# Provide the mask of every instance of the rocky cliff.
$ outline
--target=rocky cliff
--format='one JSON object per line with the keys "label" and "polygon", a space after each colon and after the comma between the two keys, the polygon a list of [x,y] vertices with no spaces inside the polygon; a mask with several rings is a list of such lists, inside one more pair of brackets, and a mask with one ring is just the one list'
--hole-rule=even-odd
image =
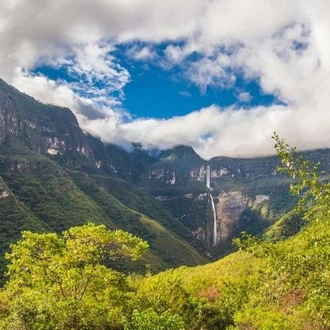
{"label": "rocky cliff", "polygon": [[[289,193],[290,179],[276,172],[276,168],[279,163],[277,156],[251,159],[238,159],[223,157],[214,158],[207,162],[194,153],[189,147],[181,146],[165,152],[152,164],[141,173],[139,183],[140,187],[148,191],[158,200],[186,226],[190,229],[193,235],[200,240],[205,241],[209,247],[222,252],[230,247],[230,240],[244,230],[254,234],[259,233],[276,221],[281,215],[289,211],[295,201]],[[329,159],[329,150],[318,150],[306,154],[309,159]],[[210,190],[207,186],[207,171],[209,167]],[[322,170],[325,175],[329,172],[327,165]]]}
{"label": "rocky cliff", "polygon": [[81,156],[90,162],[94,159],[93,152],[74,115],[69,109],[43,104],[13,88],[0,79],[0,144],[4,143],[6,137],[12,138],[15,137],[31,150],[41,154],[56,155],[61,156],[70,155],[72,159],[74,156]]}
{"label": "rocky cliff", "polygon": [[216,245],[222,242],[226,241],[231,238],[233,234],[238,228],[238,223],[242,213],[245,208],[252,206],[252,201],[245,195],[240,191],[232,191],[230,192],[224,192],[217,195],[213,197],[215,206],[216,220],[218,225],[216,226],[217,230],[216,235]]}

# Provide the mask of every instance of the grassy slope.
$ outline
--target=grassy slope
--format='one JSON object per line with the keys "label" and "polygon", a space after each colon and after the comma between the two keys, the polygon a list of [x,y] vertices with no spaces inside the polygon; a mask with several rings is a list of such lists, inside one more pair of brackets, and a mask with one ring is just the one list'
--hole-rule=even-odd
{"label": "grassy slope", "polygon": [[192,267],[182,267],[155,275],[143,280],[138,291],[138,302],[159,311],[170,309],[178,313],[184,318],[187,328],[194,329],[328,329],[330,325],[330,297],[329,293],[330,273],[329,265],[330,255],[330,232],[329,219],[325,216],[305,226],[298,234],[274,244],[270,243],[261,243],[254,246],[253,250],[257,257],[250,253],[241,251],[232,254],[216,262],[202,266]]}
{"label": "grassy slope", "polygon": [[[75,171],[69,171],[70,175],[78,186],[83,191],[104,210],[119,228],[132,232],[147,240],[151,247],[150,251],[160,259],[161,263],[153,258],[149,255],[147,263],[151,262],[151,270],[164,269],[164,264],[168,267],[175,267],[183,264],[190,265],[195,265],[206,262],[195,249],[181,238],[163,225],[147,216],[131,209],[119,201],[110,193],[110,186],[106,187],[99,185],[90,177],[87,174]],[[138,209],[141,209],[135,205],[140,205],[142,202],[137,200],[138,197],[134,195],[136,201],[130,204]],[[110,178],[103,178],[102,182],[107,182],[113,180]],[[168,226],[171,226],[166,221],[166,217],[161,220]],[[150,202],[149,198],[145,197],[140,200]],[[111,190],[117,195],[119,193],[115,188]],[[132,197],[133,192],[128,189]],[[156,264],[152,264],[155,260]]]}
{"label": "grassy slope", "polygon": [[118,178],[109,176],[94,175],[92,176],[93,180],[104,187],[104,189],[110,193],[128,207],[146,215],[151,219],[155,219],[168,229],[184,239],[192,243],[195,243],[190,230],[174,217],[161,203],[157,201],[148,194],[134,185],[128,182]]}
{"label": "grassy slope", "polygon": [[[114,226],[111,221],[102,209],[77,188],[74,183],[64,171],[55,163],[42,156],[37,155],[27,158],[13,157],[9,160],[5,158],[0,157],[0,161],[3,166],[2,173],[2,177],[18,199],[40,220],[48,224],[51,229],[59,232],[73,226],[78,225],[92,221],[96,223],[106,223],[110,228]],[[6,170],[9,166],[12,169]]]}
{"label": "grassy slope", "polygon": [[170,232],[163,226],[154,220],[148,218],[144,216],[141,219],[141,221],[145,227],[152,235],[152,237],[149,241],[150,245],[154,248],[158,255],[162,257],[165,262],[172,267],[178,266],[180,264],[191,265],[195,265],[200,264],[205,262],[205,258],[204,260],[193,247],[183,240],[176,235]]}
{"label": "grassy slope", "polygon": [[[170,216],[155,202],[145,194],[138,196],[140,191],[131,184],[126,184],[122,179],[118,182],[114,179],[103,177],[96,182],[83,172],[66,170],[58,164],[44,156],[34,153],[17,139],[7,138],[0,148],[0,172],[5,187],[12,192],[9,197],[0,201],[3,205],[1,215],[3,247],[8,247],[9,243],[17,239],[21,229],[62,231],[70,227],[90,222],[106,224],[108,228],[113,229],[117,228],[131,232],[150,242],[151,249],[138,266],[141,271],[145,270],[145,264],[150,264],[151,271],[157,271],[184,264],[189,265],[195,265],[206,262],[195,249],[171,231],[175,230],[188,236],[186,227],[175,225],[175,219]],[[174,253],[168,253],[167,239],[170,243]],[[164,225],[161,231],[154,229],[159,227],[158,218]],[[123,269],[131,271],[131,265],[123,265]],[[127,206],[120,202],[116,197],[123,199]],[[12,198],[16,203],[6,203]],[[13,223],[9,223],[9,217],[14,218]],[[15,228],[14,235],[10,228]],[[141,214],[146,210],[147,216]]]}
{"label": "grassy slope", "polygon": [[0,270],[4,269],[5,262],[3,257],[5,252],[8,250],[9,244],[13,243],[20,239],[22,230],[32,230],[36,232],[44,232],[50,229],[47,224],[40,221],[24,204],[19,201],[0,176],[0,221],[1,225],[0,236],[0,251],[1,255],[0,262]]}

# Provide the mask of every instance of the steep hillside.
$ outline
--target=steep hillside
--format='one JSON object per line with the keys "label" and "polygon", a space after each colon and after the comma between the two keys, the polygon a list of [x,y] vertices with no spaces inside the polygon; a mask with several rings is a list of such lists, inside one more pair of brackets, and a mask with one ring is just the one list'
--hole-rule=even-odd
{"label": "steep hillside", "polygon": [[[329,246],[330,229],[329,225],[330,183],[324,176],[324,170],[297,154],[295,149],[289,149],[285,142],[275,135],[276,141],[276,148],[281,160],[281,169],[295,179],[291,186],[291,193],[300,195],[300,199],[294,210],[272,228],[273,234],[289,220],[292,226],[291,237],[273,243],[274,236],[267,235],[262,239],[247,235],[235,242],[241,250],[212,264],[192,268],[182,267],[144,279],[140,285],[137,300],[138,304],[151,308],[159,314],[167,310],[173,311],[182,317],[187,328],[193,329],[329,329],[330,324],[329,291],[330,273],[329,269],[330,251]],[[156,295],[161,289],[162,295]],[[299,223],[300,228],[293,226]]]}
{"label": "steep hillside", "polygon": [[[133,167],[134,157],[127,153],[113,146],[106,146],[83,134],[70,110],[40,103],[0,81],[0,150],[1,202],[2,206],[0,216],[2,241],[0,248],[2,256],[10,243],[17,240],[22,229],[29,229],[36,231],[53,231],[60,232],[70,227],[83,224],[91,221],[100,224],[106,224],[109,229],[119,228],[133,233],[150,241],[151,249],[137,267],[144,272],[146,263],[154,271],[183,264],[194,265],[205,262],[203,247],[199,249],[203,256],[191,245],[193,238],[188,229],[176,222],[173,216],[159,203],[146,194],[139,195],[137,189],[131,184],[127,183],[124,189],[107,183],[114,180],[110,175],[116,175],[112,161],[117,165],[127,163],[119,155],[131,160],[127,165]],[[106,148],[105,156],[108,161],[103,161],[101,169],[99,158],[95,159],[94,153],[99,156],[103,147]],[[127,194],[135,195],[135,200],[127,201]],[[173,253],[167,253],[168,243],[173,247]],[[122,265],[127,271],[131,265]],[[95,174],[95,180],[90,176]],[[125,203],[120,202],[121,197]]]}
{"label": "steep hillside", "polygon": [[160,314],[169,309],[183,318],[186,328],[195,330],[204,329],[320,329],[329,329],[329,318],[330,314],[329,303],[329,240],[330,234],[328,217],[323,217],[317,221],[311,223],[292,238],[273,244],[251,238],[241,245],[245,251],[236,252],[216,262],[207,265],[190,268],[184,267],[169,271],[144,279],[139,287],[137,298],[137,305],[152,309]]}
{"label": "steep hillside", "polygon": [[[48,230],[59,232],[73,226],[83,224],[91,221],[97,223],[104,223],[111,229],[119,228],[131,232],[148,240],[151,246],[150,253],[158,256],[159,262],[151,265],[153,271],[183,264],[193,265],[197,263],[203,263],[204,259],[188,243],[184,243],[181,238],[162,226],[162,233],[158,235],[152,228],[159,226],[157,222],[125,206],[103,188],[92,180],[86,173],[63,169],[56,163],[43,156],[31,152],[21,155],[15,152],[15,156],[6,156],[0,147],[0,167],[2,178],[15,199],[24,206],[28,216],[37,223],[33,226],[29,225],[28,219],[24,220],[25,225],[23,227],[17,223],[10,224],[16,229],[15,235],[10,231],[4,238],[5,246],[17,239],[21,229],[29,229],[38,231],[39,227]],[[167,253],[167,243],[172,241],[171,245],[176,253],[172,254]],[[2,232],[7,233],[5,218],[1,218],[3,227]],[[12,214],[11,208],[3,208],[2,212],[6,214]],[[9,198],[5,189],[3,194],[5,200]],[[3,145],[8,147],[7,142]]]}

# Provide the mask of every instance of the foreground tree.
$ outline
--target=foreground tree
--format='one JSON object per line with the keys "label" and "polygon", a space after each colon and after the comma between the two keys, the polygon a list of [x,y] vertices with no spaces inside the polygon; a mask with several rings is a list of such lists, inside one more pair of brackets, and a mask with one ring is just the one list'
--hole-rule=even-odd
{"label": "foreground tree", "polygon": [[0,297],[2,304],[0,310],[2,318],[0,325],[4,329],[111,329],[122,328],[124,313],[128,308],[132,292],[124,275],[108,267],[108,263],[124,257],[136,260],[147,250],[148,244],[140,239],[122,231],[109,231],[102,225],[89,224],[79,227],[74,227],[64,232],[60,235],[53,233],[38,234],[27,231],[22,233],[22,240],[11,246],[12,252],[7,254],[6,258],[10,261],[8,272],[9,279]]}
{"label": "foreground tree", "polygon": [[290,190],[293,195],[301,197],[296,208],[296,213],[300,213],[304,214],[305,219],[309,221],[316,216],[330,216],[330,182],[327,180],[322,180],[320,170],[320,163],[314,164],[304,158],[303,155],[297,152],[296,148],[290,148],[288,144],[275,133],[272,138],[275,140],[275,149],[281,161],[282,165],[277,168],[278,172],[287,173],[295,180],[290,186]]}

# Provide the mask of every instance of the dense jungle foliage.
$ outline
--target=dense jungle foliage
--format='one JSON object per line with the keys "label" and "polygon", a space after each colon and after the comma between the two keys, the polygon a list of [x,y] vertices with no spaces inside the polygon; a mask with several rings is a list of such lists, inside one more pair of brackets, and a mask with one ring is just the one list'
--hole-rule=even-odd
{"label": "dense jungle foliage", "polygon": [[[1,292],[0,323],[2,329],[117,329],[132,330],[161,329],[168,330],[191,329],[330,329],[330,230],[329,226],[330,206],[330,183],[320,179],[319,166],[306,161],[275,134],[276,150],[282,161],[281,170],[295,178],[290,188],[292,193],[300,197],[296,208],[282,219],[262,239],[246,235],[235,241],[240,250],[214,263],[196,267],[181,267],[153,275],[148,272],[144,276],[135,274],[125,275],[113,269],[112,264],[126,258],[136,260],[141,257],[148,247],[147,242],[122,231],[108,231],[105,226],[91,224],[71,228],[61,234],[36,234],[25,231],[21,240],[14,244],[6,257],[10,262],[7,272],[8,280]],[[279,231],[286,229],[286,235],[275,235]]]}

